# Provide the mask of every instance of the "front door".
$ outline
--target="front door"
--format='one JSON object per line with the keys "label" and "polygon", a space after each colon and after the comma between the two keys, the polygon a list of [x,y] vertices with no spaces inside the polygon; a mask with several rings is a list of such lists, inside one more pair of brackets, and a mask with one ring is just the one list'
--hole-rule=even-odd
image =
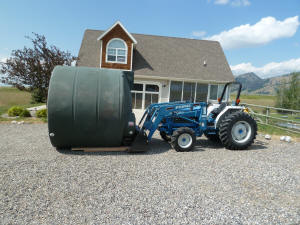
{"label": "front door", "polygon": [[144,109],[148,106],[153,103],[158,103],[160,99],[160,85],[156,83],[151,83],[147,82],[141,83],[143,82],[135,82],[132,91],[132,105],[133,109]]}

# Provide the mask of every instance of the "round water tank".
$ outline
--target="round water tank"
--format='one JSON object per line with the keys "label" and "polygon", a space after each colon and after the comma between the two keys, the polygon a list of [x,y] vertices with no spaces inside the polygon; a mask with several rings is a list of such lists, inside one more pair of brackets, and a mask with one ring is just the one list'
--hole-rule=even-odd
{"label": "round water tank", "polygon": [[[84,147],[114,147],[121,146],[125,137],[131,136],[135,128],[135,118],[132,112],[131,97],[131,89],[133,81],[133,72],[129,72],[118,70],[83,67],[79,67],[57,66],[53,71],[50,81],[47,106],[48,108],[48,123],[49,135],[52,145],[59,148]],[[127,126],[131,123],[131,127]]]}

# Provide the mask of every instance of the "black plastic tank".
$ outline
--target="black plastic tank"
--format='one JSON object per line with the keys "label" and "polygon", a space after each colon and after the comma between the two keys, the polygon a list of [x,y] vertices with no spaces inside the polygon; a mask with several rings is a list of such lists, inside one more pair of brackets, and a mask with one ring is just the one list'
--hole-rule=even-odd
{"label": "black plastic tank", "polygon": [[48,106],[48,126],[50,139],[53,146],[59,148],[86,147],[113,147],[122,146],[125,140],[133,139],[135,131],[135,118],[132,112],[131,94],[131,90],[133,83],[133,72],[109,69],[104,69],[85,67],[56,66],[52,73],[49,86],[47,108]]}

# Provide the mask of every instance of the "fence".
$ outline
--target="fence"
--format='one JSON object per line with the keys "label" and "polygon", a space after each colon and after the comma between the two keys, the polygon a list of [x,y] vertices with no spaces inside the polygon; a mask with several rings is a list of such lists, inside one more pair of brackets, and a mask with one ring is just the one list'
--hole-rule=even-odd
{"label": "fence", "polygon": [[242,105],[243,105],[249,108],[251,114],[252,114],[259,124],[265,125],[273,127],[287,131],[295,133],[300,134],[300,110],[295,110],[279,108],[272,107],[252,104],[243,103]]}

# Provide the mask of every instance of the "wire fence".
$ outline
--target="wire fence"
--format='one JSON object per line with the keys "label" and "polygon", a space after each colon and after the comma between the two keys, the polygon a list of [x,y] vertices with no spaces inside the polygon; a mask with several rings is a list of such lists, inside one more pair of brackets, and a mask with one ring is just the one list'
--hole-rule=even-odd
{"label": "wire fence", "polygon": [[296,110],[279,108],[267,106],[243,103],[242,105],[243,105],[248,108],[255,119],[256,119],[259,124],[265,125],[283,130],[294,133],[300,134],[300,110]]}

